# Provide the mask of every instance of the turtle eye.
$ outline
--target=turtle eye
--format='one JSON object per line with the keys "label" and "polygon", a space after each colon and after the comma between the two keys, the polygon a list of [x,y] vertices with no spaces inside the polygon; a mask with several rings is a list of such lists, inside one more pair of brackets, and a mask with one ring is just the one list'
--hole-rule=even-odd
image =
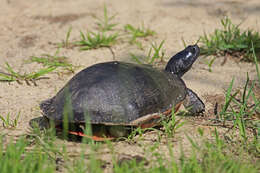
{"label": "turtle eye", "polygon": [[194,47],[192,47],[190,51],[190,53],[195,54],[196,52],[196,48]]}

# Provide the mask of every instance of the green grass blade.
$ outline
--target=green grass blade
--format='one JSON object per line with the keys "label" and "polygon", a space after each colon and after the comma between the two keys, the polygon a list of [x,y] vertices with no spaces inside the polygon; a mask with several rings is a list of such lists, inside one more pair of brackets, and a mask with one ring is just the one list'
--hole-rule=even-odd
{"label": "green grass blade", "polygon": [[47,68],[41,69],[37,72],[31,73],[33,74],[26,75],[26,79],[35,79],[39,78],[39,77],[44,75],[55,70],[57,67],[49,67]]}
{"label": "green grass blade", "polygon": [[257,58],[255,52],[254,44],[255,43],[251,42],[253,54],[254,60],[256,65],[256,69],[259,83],[260,86],[260,70],[259,70]]}

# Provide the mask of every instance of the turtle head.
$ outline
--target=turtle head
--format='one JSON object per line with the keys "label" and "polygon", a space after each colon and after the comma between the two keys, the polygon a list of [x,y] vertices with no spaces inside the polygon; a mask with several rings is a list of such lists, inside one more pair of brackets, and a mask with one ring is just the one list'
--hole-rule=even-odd
{"label": "turtle head", "polygon": [[184,73],[188,71],[191,67],[194,62],[195,62],[199,55],[200,51],[199,47],[196,45],[190,45],[183,50],[172,57],[167,64],[166,68],[164,69],[167,71],[175,74],[179,76],[180,77],[182,77]]}

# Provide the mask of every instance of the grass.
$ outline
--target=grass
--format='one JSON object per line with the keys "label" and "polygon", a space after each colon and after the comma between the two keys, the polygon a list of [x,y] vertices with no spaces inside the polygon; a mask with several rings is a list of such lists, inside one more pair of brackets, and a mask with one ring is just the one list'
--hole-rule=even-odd
{"label": "grass", "polygon": [[97,19],[96,23],[98,31],[92,32],[94,31],[87,31],[85,35],[81,30],[80,33],[80,40],[73,43],[74,46],[76,46],[80,47],[80,50],[85,50],[96,49],[105,47],[109,48],[113,55],[114,57],[114,54],[112,50],[111,51],[111,46],[116,42],[119,36],[120,35],[116,32],[117,33],[112,33],[108,31],[113,31],[114,29],[117,25],[117,23],[113,23],[111,22],[115,17],[116,15],[109,16],[108,14],[106,5],[104,5],[104,14],[103,18],[94,17]]}
{"label": "grass", "polygon": [[145,28],[143,23],[141,27],[135,27],[130,24],[126,24],[124,27],[125,31],[130,35],[130,44],[135,44],[140,48],[142,49],[143,47],[141,43],[142,42],[137,41],[137,38],[145,38],[149,36],[153,36],[157,33],[156,32],[148,28]]}
{"label": "grass", "polygon": [[[212,142],[208,140],[203,140],[205,141],[200,144],[198,143],[194,140],[187,136],[192,145],[193,150],[192,152],[192,156],[188,159],[184,157],[184,170],[188,172],[242,172],[258,172],[259,170],[259,166],[257,166],[244,160],[242,151],[241,153],[240,153],[236,156],[234,153],[228,152],[232,147],[227,145],[227,143],[222,139],[221,138],[218,132],[215,127],[214,136],[214,141]],[[200,135],[201,133],[201,137],[203,137],[203,130],[199,129],[201,130]],[[186,165],[185,163],[186,160]]]}
{"label": "grass", "polygon": [[19,118],[20,118],[20,113],[19,111],[18,115],[16,115],[14,119],[11,119],[10,116],[10,111],[6,116],[0,115],[0,119],[2,122],[3,127],[8,129],[12,129],[17,127]]}
{"label": "grass", "polygon": [[[241,95],[238,91],[232,94],[232,90],[234,79],[232,81],[227,91],[225,99],[225,103],[219,115],[219,119],[223,124],[223,126],[227,126],[227,122],[231,122],[232,126],[228,127],[236,133],[238,129],[239,136],[239,140],[247,149],[248,146],[253,147],[256,152],[260,152],[260,141],[257,141],[260,135],[260,120],[256,116],[258,111],[260,111],[260,100],[256,98],[256,97],[253,91],[254,83],[249,87],[249,79],[247,75],[247,80]],[[253,140],[254,142],[252,143],[252,139],[251,136],[254,136]],[[241,96],[239,98],[239,93]],[[251,144],[255,143],[256,144],[252,145]]]}
{"label": "grass", "polygon": [[72,48],[73,46],[74,45],[70,43],[69,40],[72,30],[72,27],[70,27],[67,32],[66,35],[66,36],[65,40],[60,43],[58,43],[58,47],[60,48],[61,47],[68,48]]}
{"label": "grass", "polygon": [[205,32],[204,36],[201,36],[199,40],[201,50],[201,54],[206,56],[213,55],[219,55],[224,56],[228,54],[229,55],[239,58],[239,60],[254,62],[254,57],[252,47],[252,43],[253,43],[255,51],[257,58],[260,54],[260,36],[258,32],[249,29],[244,31],[243,31],[239,28],[240,24],[236,25],[232,23],[231,19],[227,17],[224,18],[220,20],[223,27],[223,29],[215,29],[214,33],[207,35]]}
{"label": "grass", "polygon": [[165,61],[163,60],[165,53],[165,52],[162,47],[163,47],[163,45],[165,41],[166,40],[164,40],[160,42],[159,47],[156,43],[152,44],[151,45],[151,49],[150,47],[148,54],[144,57],[146,58],[143,58],[131,53],[132,54],[130,54],[133,60],[140,64],[153,64],[157,61],[161,62]]}
{"label": "grass", "polygon": [[7,144],[4,147],[3,141],[3,137],[1,137],[0,140],[0,172],[3,173],[46,173],[55,172],[56,168],[55,161],[49,159],[47,154],[42,151],[41,149],[35,148],[32,150],[28,150],[25,148],[29,147],[29,143],[24,138],[20,138],[17,142],[12,141]]}
{"label": "grass", "polygon": [[68,62],[68,58],[64,56],[59,56],[59,49],[57,49],[57,50],[54,54],[54,55],[47,54],[43,54],[40,56],[32,56],[29,61],[30,62],[34,62],[42,64],[44,67],[51,68],[59,68],[59,67],[70,72],[74,73],[76,67],[72,65],[72,64]]}
{"label": "grass", "polygon": [[[192,145],[192,150],[190,154],[186,155],[182,152],[181,156],[176,158],[173,153],[173,144],[168,142],[168,149],[167,153],[169,153],[168,157],[164,154],[157,150],[161,147],[156,143],[145,146],[145,152],[144,156],[148,156],[146,157],[149,158],[149,163],[147,163],[147,159],[141,159],[140,158],[138,162],[135,158],[130,159],[126,162],[121,163],[123,164],[118,164],[118,162],[114,162],[113,167],[113,172],[117,173],[128,172],[152,172],[157,173],[161,172],[186,173],[196,173],[207,172],[211,173],[226,172],[259,172],[259,164],[258,166],[243,160],[244,159],[239,158],[240,155],[235,157],[230,153],[225,153],[229,148],[225,143],[220,137],[216,129],[215,131],[215,137],[213,141],[208,141],[208,140],[199,143],[194,140],[188,136],[187,137]],[[201,134],[203,134],[203,130],[201,130]]]}
{"label": "grass", "polygon": [[260,71],[258,66],[258,62],[255,52],[254,44],[252,41],[252,48],[254,60],[256,66],[256,70],[259,84],[260,87]]}
{"label": "grass", "polygon": [[183,126],[185,122],[181,122],[181,119],[177,120],[176,118],[176,114],[174,110],[174,107],[173,107],[170,118],[167,119],[162,121],[163,131],[164,129],[164,135],[165,133],[167,137],[174,137],[175,134],[177,130]]}
{"label": "grass", "polygon": [[[180,156],[175,157],[173,153],[173,143],[170,142],[167,144],[168,152],[160,152],[160,141],[149,145],[143,145],[144,149],[144,156],[132,157],[126,160],[118,160],[113,143],[108,143],[113,158],[112,165],[112,169],[114,173],[133,172],[152,172],[156,173],[163,172],[174,172],[193,173],[207,172],[211,173],[218,172],[259,172],[259,164],[254,164],[249,161],[251,160],[244,160],[242,154],[234,155],[228,151],[230,146],[226,145],[225,141],[220,136],[217,130],[215,128],[215,137],[213,141],[206,140],[202,142],[198,142],[188,136],[186,137],[189,139],[192,146],[191,153],[187,155],[183,152]],[[37,139],[36,144],[32,145],[29,139],[21,137],[15,142],[12,141],[4,145],[3,137],[0,138],[0,169],[1,173],[35,172],[44,173],[46,172],[53,173],[57,171],[55,170],[78,173],[87,172],[104,172],[103,168],[106,163],[96,157],[94,144],[82,145],[82,151],[77,158],[71,159],[65,146],[61,147],[63,149],[59,149],[59,146],[55,145],[55,138],[50,138],[47,133],[45,136],[40,136],[37,131],[34,135]],[[92,149],[87,160],[83,149],[88,146]],[[203,138],[204,131],[200,129],[201,138]],[[102,144],[101,148],[106,144]]]}
{"label": "grass", "polygon": [[[113,51],[111,50],[111,46],[118,40],[121,35],[124,35],[124,33],[119,33],[122,31],[113,32],[118,24],[111,21],[117,16],[115,15],[109,16],[107,8],[105,4],[104,7],[104,14],[102,18],[94,17],[96,20],[97,31],[88,31],[84,34],[81,30],[80,33],[80,39],[77,41],[71,43],[70,44],[69,39],[72,29],[72,27],[70,27],[66,35],[66,40],[61,43],[57,45],[60,47],[70,48],[75,47],[80,47],[80,50],[85,50],[96,49],[104,47],[110,48],[112,54],[114,55]],[[155,31],[152,30],[148,28],[145,28],[143,24],[142,27],[135,27],[130,24],[124,25],[124,29],[129,36],[130,34],[130,44],[135,44],[142,49],[143,47],[141,43],[142,42],[137,41],[137,38],[144,38],[146,37],[155,35]]]}
{"label": "grass", "polygon": [[[245,151],[249,153],[255,157],[260,157],[260,147],[260,121],[257,115],[260,111],[260,100],[256,96],[254,92],[254,88],[257,81],[250,82],[250,80],[247,73],[247,80],[241,93],[238,89],[236,92],[232,91],[234,80],[232,80],[227,90],[225,98],[225,102],[223,107],[219,114],[217,114],[217,119],[222,122],[222,125],[229,128],[233,133],[228,139],[240,146],[242,146]],[[259,68],[256,60],[256,69]],[[239,138],[234,137],[237,133]],[[254,57],[256,55],[253,53]]]}
{"label": "grass", "polygon": [[208,71],[211,72],[212,72],[212,66],[214,62],[216,59],[216,57],[214,57],[209,60],[209,61],[205,59],[204,62],[207,66],[208,64]]}
{"label": "grass", "polygon": [[109,16],[108,14],[106,5],[104,5],[104,10],[103,8],[104,13],[102,14],[104,14],[103,18],[101,18],[95,17],[97,21],[96,20],[97,29],[102,32],[105,32],[114,30],[114,28],[119,24],[117,23],[112,23],[112,19],[113,21],[116,16],[116,15]]}
{"label": "grass", "polygon": [[134,26],[130,24],[126,24],[124,27],[125,31],[131,35],[132,37],[131,36],[131,41],[136,40],[138,38],[142,38],[155,35],[156,33],[156,32],[148,28],[145,28],[143,23],[142,26],[143,27],[134,27]]}
{"label": "grass", "polygon": [[22,74],[18,72],[15,72],[13,68],[7,63],[6,64],[6,71],[8,72],[0,72],[0,81],[5,82],[13,82],[15,81],[19,83],[20,85],[24,80],[29,86],[31,81],[35,86],[36,84],[36,80],[44,79],[47,77],[42,77],[45,75],[55,70],[57,68],[55,67],[49,67],[41,69],[35,72],[30,73],[26,73]]}
{"label": "grass", "polygon": [[247,140],[246,129],[247,124],[252,121],[255,121],[254,117],[260,109],[260,100],[256,98],[256,97],[253,91],[254,83],[250,86],[249,85],[249,78],[247,75],[247,80],[240,98],[236,97],[239,93],[239,91],[236,91],[233,95],[231,92],[234,80],[232,80],[228,89],[226,95],[225,103],[220,114],[221,119],[223,119],[224,124],[226,120],[230,120],[233,121],[234,128],[239,128],[240,135],[245,141]]}
{"label": "grass", "polygon": [[105,47],[111,47],[116,41],[118,37],[118,35],[117,33],[111,34],[107,34],[104,32],[96,32],[98,33],[91,32],[87,32],[86,35],[82,32],[80,32],[81,38],[81,40],[74,43],[75,45],[80,47],[80,50],[87,50],[100,48]]}

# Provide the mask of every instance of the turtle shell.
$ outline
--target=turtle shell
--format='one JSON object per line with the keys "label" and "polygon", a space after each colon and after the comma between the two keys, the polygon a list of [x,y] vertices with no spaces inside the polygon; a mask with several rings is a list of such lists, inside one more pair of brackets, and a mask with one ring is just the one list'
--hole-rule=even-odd
{"label": "turtle shell", "polygon": [[104,63],[96,64],[85,69],[77,74],[52,98],[42,102],[40,106],[44,116],[48,117],[58,123],[63,121],[65,115],[68,116],[68,121],[71,123],[84,123],[86,119],[92,124],[119,125],[132,125],[134,126],[141,125],[148,120],[161,113],[165,112],[178,105],[185,99],[187,91],[185,84],[181,78],[174,74],[156,69],[148,65],[141,65],[114,61]]}

